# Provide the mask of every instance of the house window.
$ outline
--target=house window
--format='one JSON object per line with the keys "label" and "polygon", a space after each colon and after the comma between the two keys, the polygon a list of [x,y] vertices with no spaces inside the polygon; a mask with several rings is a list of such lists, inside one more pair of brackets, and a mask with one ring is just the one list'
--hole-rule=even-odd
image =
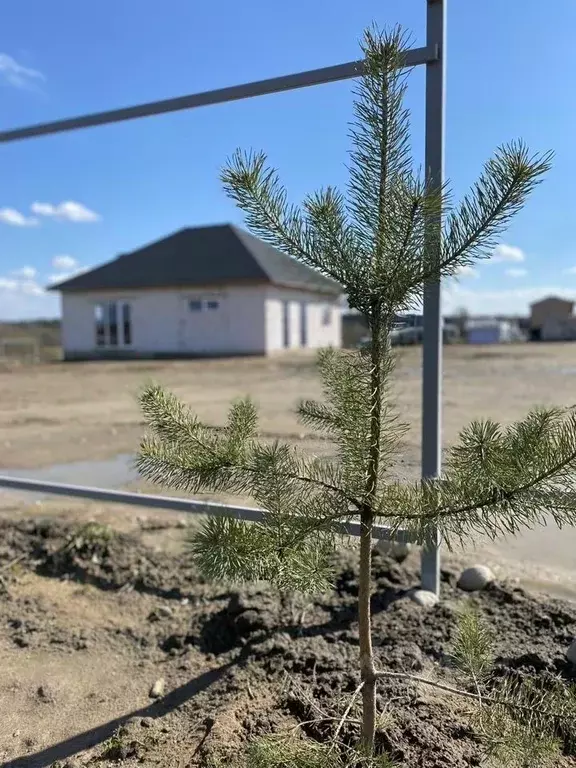
{"label": "house window", "polygon": [[109,337],[108,341],[110,346],[118,346],[118,316],[117,305],[114,301],[108,304],[108,323]]}
{"label": "house window", "polygon": [[321,320],[322,326],[326,327],[331,325],[332,319],[332,307],[324,307],[322,310],[322,315]]}
{"label": "house window", "polygon": [[123,343],[130,346],[132,337],[131,318],[131,305],[125,302],[122,306],[122,315],[123,337]]}
{"label": "house window", "polygon": [[217,310],[219,307],[219,301],[215,300],[208,300],[206,304],[208,310]]}
{"label": "house window", "polygon": [[106,345],[106,324],[104,320],[104,306],[98,303],[95,307],[94,313],[96,337],[96,345],[101,347]]}
{"label": "house window", "polygon": [[94,314],[96,345],[98,347],[106,347],[129,346],[132,344],[131,306],[129,303],[117,302],[97,303],[94,308]]}
{"label": "house window", "polygon": [[195,312],[203,310],[202,309],[202,301],[200,300],[190,300],[188,303],[188,307],[191,312]]}

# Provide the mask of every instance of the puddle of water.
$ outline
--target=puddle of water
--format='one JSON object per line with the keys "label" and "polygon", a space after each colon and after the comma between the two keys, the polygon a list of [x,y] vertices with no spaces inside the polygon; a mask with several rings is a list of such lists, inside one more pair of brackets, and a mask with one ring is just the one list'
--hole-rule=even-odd
{"label": "puddle of water", "polygon": [[[95,461],[84,461],[53,465],[47,467],[32,469],[0,469],[0,474],[11,476],[49,482],[118,489],[138,479],[139,475],[132,465],[134,457],[130,454],[121,454],[109,460]],[[46,498],[46,495],[30,492],[16,491],[0,488],[0,494],[4,492],[26,500]]]}

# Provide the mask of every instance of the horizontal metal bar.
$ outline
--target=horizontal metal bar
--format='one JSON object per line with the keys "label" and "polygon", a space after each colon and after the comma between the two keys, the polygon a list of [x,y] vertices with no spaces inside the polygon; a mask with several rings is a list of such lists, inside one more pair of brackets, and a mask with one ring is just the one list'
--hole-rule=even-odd
{"label": "horizontal metal bar", "polygon": [[[362,74],[363,61],[359,60],[342,64],[210,91],[76,117],[0,132],[0,144],[30,138],[130,120],[145,117],[234,101],[354,78]],[[438,53],[435,48],[423,47],[407,51],[405,61],[406,67],[421,65],[437,59]]]}
{"label": "horizontal metal bar", "polygon": [[[228,516],[247,521],[260,522],[264,519],[264,511],[258,508],[226,505],[218,503],[193,500],[150,494],[144,494],[99,488],[26,479],[0,475],[0,487],[32,493],[38,493],[64,496],[157,509],[165,509],[184,513]],[[349,522],[335,525],[336,529],[345,534],[359,537],[361,530],[360,523]],[[374,539],[390,539],[390,528],[377,525],[374,529]],[[394,540],[405,543],[412,541],[408,532],[400,530],[394,533]]]}

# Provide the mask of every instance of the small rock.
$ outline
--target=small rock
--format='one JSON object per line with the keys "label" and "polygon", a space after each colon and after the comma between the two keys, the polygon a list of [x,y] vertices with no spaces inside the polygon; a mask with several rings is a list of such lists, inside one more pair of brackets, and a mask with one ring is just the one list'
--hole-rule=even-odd
{"label": "small rock", "polygon": [[159,698],[163,696],[165,688],[165,682],[164,678],[160,678],[155,681],[150,690],[149,696],[152,698]]}
{"label": "small rock", "polygon": [[176,528],[183,529],[188,527],[188,521],[185,519],[179,519],[176,524]]}
{"label": "small rock", "polygon": [[376,550],[384,556],[390,557],[399,562],[401,562],[407,558],[410,553],[412,548],[411,544],[383,539],[377,542],[376,546]]}
{"label": "small rock", "polygon": [[37,689],[37,695],[39,700],[45,703],[52,703],[56,700],[53,692],[48,686],[44,685],[40,685]]}
{"label": "small rock", "polygon": [[145,728],[152,728],[154,725],[154,719],[151,717],[143,717],[140,722],[140,725]]}
{"label": "small rock", "polygon": [[438,596],[433,592],[421,589],[411,590],[409,595],[411,600],[418,605],[422,607],[428,608],[432,607],[438,603]]}
{"label": "small rock", "polygon": [[576,666],[576,640],[575,638],[569,647],[566,653],[566,655],[569,661],[575,666]]}
{"label": "small rock", "polygon": [[461,574],[458,583],[458,587],[463,590],[469,592],[478,591],[483,589],[489,584],[494,581],[494,576],[492,572],[487,566],[480,565],[476,565],[465,569]]}
{"label": "small rock", "polygon": [[172,610],[169,606],[161,605],[154,609],[148,616],[148,620],[152,622],[157,622],[163,619],[171,618],[174,615]]}

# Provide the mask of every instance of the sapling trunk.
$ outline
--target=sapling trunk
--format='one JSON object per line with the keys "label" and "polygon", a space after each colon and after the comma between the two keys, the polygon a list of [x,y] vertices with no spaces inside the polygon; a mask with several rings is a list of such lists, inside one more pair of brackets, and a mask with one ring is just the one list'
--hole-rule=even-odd
{"label": "sapling trunk", "polygon": [[361,512],[360,564],[359,583],[359,632],[361,677],[363,684],[362,694],[363,706],[361,736],[362,747],[367,754],[372,755],[374,747],[376,712],[376,683],[371,632],[371,581],[372,537],[377,493],[381,447],[382,393],[382,358],[385,348],[385,329],[381,326],[380,312],[375,312],[376,317],[371,329],[372,337],[370,348],[371,359],[370,420],[370,447],[367,471],[366,497]]}
{"label": "sapling trunk", "polygon": [[376,697],[375,686],[376,682],[371,635],[371,561],[373,517],[370,509],[367,506],[361,517],[360,562],[358,612],[359,620],[360,663],[361,678],[363,683],[362,694],[363,709],[362,714],[361,736],[362,748],[369,755],[373,754],[375,733],[376,711]]}

